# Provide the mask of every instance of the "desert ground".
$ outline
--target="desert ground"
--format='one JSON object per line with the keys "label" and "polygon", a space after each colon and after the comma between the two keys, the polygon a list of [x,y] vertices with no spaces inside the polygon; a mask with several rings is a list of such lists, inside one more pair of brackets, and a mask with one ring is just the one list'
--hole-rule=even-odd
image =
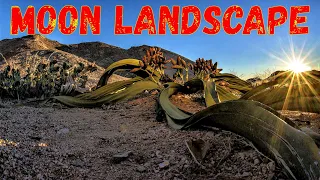
{"label": "desert ground", "polygon": [[[68,108],[60,104],[52,102],[42,103],[35,102],[21,103],[3,101],[0,110],[0,179],[145,179],[253,179],[286,179],[281,169],[254,149],[245,139],[235,134],[218,129],[181,131],[172,129],[164,122],[157,122],[155,108],[157,95],[153,92],[147,92],[133,99],[112,105],[92,109],[76,108]],[[201,166],[194,161],[187,148],[184,141],[202,139],[210,144],[210,148]],[[286,111],[282,113],[293,119],[298,124],[316,128],[320,115],[316,114]],[[191,111],[198,111],[201,103],[197,97],[182,97],[173,97],[172,101],[177,105]]]}

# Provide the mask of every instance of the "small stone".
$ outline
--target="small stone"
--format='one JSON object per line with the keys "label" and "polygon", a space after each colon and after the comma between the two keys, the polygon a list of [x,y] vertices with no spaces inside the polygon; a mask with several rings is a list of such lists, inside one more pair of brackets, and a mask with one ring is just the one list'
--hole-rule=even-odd
{"label": "small stone", "polygon": [[103,111],[104,110],[108,110],[109,108],[110,107],[104,104],[102,106]]}
{"label": "small stone", "polygon": [[10,171],[6,170],[2,173],[5,175],[9,175],[9,172]]}
{"label": "small stone", "polygon": [[242,177],[247,177],[253,175],[249,172],[244,172],[242,175]]}
{"label": "small stone", "polygon": [[275,171],[275,162],[272,161],[267,164],[267,165],[270,171]]}
{"label": "small stone", "polygon": [[71,163],[73,166],[80,167],[82,167],[86,164],[84,162],[79,159],[76,159],[75,161]]}
{"label": "small stone", "polygon": [[29,138],[33,140],[39,141],[43,138],[41,136],[35,135],[33,136],[29,136]]}
{"label": "small stone", "polygon": [[268,175],[268,180],[272,180],[274,178],[275,174],[276,173],[272,173]]}
{"label": "small stone", "polygon": [[245,156],[244,153],[238,153],[238,154],[242,161],[243,159],[244,161]]}
{"label": "small stone", "polygon": [[32,180],[32,177],[29,175],[23,178],[25,180]]}
{"label": "small stone", "polygon": [[146,163],[145,162],[144,167],[150,167],[152,165],[150,163]]}
{"label": "small stone", "polygon": [[131,151],[127,151],[129,152],[120,153],[113,156],[113,162],[117,163],[121,163],[119,162],[126,160],[129,156],[133,154]]}
{"label": "small stone", "polygon": [[35,177],[39,180],[44,180],[43,175],[39,174]]}
{"label": "small stone", "polygon": [[164,161],[163,162],[159,164],[160,169],[163,169],[169,166],[170,165],[169,161],[166,160]]}
{"label": "small stone", "polygon": [[153,92],[152,90],[151,95],[157,95],[158,93],[158,91],[156,90],[154,91]]}
{"label": "small stone", "polygon": [[254,165],[256,165],[260,164],[260,160],[259,159],[255,159],[254,161]]}
{"label": "small stone", "polygon": [[156,155],[158,158],[162,158],[163,156],[159,154],[162,153],[158,150],[156,151]]}
{"label": "small stone", "polygon": [[145,172],[146,170],[147,169],[143,166],[138,166],[136,170],[139,172]]}
{"label": "small stone", "polygon": [[267,170],[267,169],[264,165],[262,168],[262,173],[265,174],[266,174]]}
{"label": "small stone", "polygon": [[62,128],[64,129],[60,129],[57,133],[58,135],[67,134],[71,131],[67,128]]}

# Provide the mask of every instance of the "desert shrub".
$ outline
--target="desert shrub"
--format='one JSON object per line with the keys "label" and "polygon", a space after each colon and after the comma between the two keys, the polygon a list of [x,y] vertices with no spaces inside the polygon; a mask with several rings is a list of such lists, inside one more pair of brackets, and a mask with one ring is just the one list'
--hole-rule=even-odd
{"label": "desert shrub", "polygon": [[29,62],[25,62],[24,66],[26,69],[25,75],[21,74],[20,69],[14,67],[14,65],[7,64],[3,71],[0,71],[0,98],[13,98],[18,99],[35,98],[46,98],[51,97],[57,95],[70,95],[75,94],[86,91],[85,86],[88,79],[86,73],[95,71],[98,68],[93,64],[86,66],[82,63],[71,65],[70,63],[66,62],[60,65],[56,60],[48,61],[41,61]]}

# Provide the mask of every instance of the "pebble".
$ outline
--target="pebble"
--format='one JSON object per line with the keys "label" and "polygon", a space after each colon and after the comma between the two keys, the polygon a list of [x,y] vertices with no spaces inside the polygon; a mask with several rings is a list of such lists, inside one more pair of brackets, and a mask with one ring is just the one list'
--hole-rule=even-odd
{"label": "pebble", "polygon": [[58,135],[67,134],[71,131],[67,128],[62,128],[64,129],[60,129],[57,133]]}
{"label": "pebble", "polygon": [[81,167],[85,166],[85,162],[81,161],[80,159],[76,159],[75,161],[71,163],[72,165],[77,167]]}
{"label": "pebble", "polygon": [[119,154],[115,154],[113,157],[113,161],[116,163],[118,163],[125,160],[131,155],[134,154],[130,151],[126,152],[120,153]]}
{"label": "pebble", "polygon": [[242,177],[247,177],[252,175],[252,173],[248,172],[244,172],[242,175]]}
{"label": "pebble", "polygon": [[244,153],[238,153],[238,154],[242,161],[243,159],[244,161],[245,156]]}
{"label": "pebble", "polygon": [[158,91],[155,91],[151,92],[151,95],[157,95],[158,93]]}
{"label": "pebble", "polygon": [[39,180],[44,180],[43,176],[40,174],[39,174],[35,177]]}
{"label": "pebble", "polygon": [[160,169],[162,169],[168,167],[170,165],[169,161],[166,160],[164,161],[163,162],[159,164]]}
{"label": "pebble", "polygon": [[163,156],[159,154],[162,153],[158,150],[156,151],[156,155],[158,158],[162,158]]}
{"label": "pebble", "polygon": [[143,166],[138,166],[136,170],[139,172],[145,172],[146,170],[147,169]]}
{"label": "pebble", "polygon": [[262,166],[262,173],[265,174],[266,174],[267,170],[268,169],[264,166]]}
{"label": "pebble", "polygon": [[275,171],[275,162],[272,161],[267,164],[267,165],[270,171]]}
{"label": "pebble", "polygon": [[272,173],[268,175],[268,180],[272,180],[273,179],[275,174],[273,173]]}
{"label": "pebble", "polygon": [[260,164],[260,160],[256,158],[255,160],[254,158],[254,165],[256,165]]}

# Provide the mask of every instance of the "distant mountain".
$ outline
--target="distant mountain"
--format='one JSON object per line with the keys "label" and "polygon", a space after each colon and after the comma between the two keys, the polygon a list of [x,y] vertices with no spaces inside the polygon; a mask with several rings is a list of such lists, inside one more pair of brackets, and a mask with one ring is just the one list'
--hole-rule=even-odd
{"label": "distant mountain", "polygon": [[[26,66],[29,66],[34,69],[38,62],[43,61],[53,60],[53,59],[58,61],[58,63],[68,62],[73,65],[81,62],[86,65],[93,63],[83,58],[73,54],[57,49],[59,47],[64,46],[64,45],[56,41],[51,40],[41,35],[31,35],[19,38],[9,39],[5,39],[0,41],[0,53],[4,56],[0,56],[0,70],[3,70],[7,63],[16,68],[19,68],[22,75],[25,74]],[[88,87],[94,87],[102,74],[104,73],[104,68],[98,66],[98,70],[92,73],[88,74],[89,76],[88,83]],[[111,81],[124,79],[123,77],[116,75],[111,78]]]}
{"label": "distant mountain", "polygon": [[[130,58],[141,59],[145,54],[145,50],[152,46],[147,45],[137,46],[132,47],[128,49],[124,49],[119,47],[107,44],[100,42],[85,42],[77,44],[69,44],[71,45],[62,44],[57,41],[51,40],[41,35],[30,35],[19,38],[9,39],[5,39],[0,42],[0,51],[7,60],[8,61],[18,65],[25,61],[29,58],[36,54],[40,56],[44,59],[49,57],[59,59],[59,57],[61,61],[68,61],[73,63],[80,62],[87,63],[94,62],[100,67],[101,75],[104,67],[105,68],[114,62],[124,59]],[[191,60],[175,53],[167,50],[160,47],[164,55],[168,59],[172,58],[175,59],[180,56],[187,62],[192,62]],[[167,74],[172,75],[175,71],[169,68],[166,72]],[[1,57],[0,60],[0,68],[4,61],[1,62]],[[53,54],[51,53],[56,52]]]}
{"label": "distant mountain", "polygon": [[[132,58],[137,59],[142,59],[145,54],[145,50],[151,47],[152,46],[145,45],[139,46],[135,46],[128,49],[124,49],[119,47],[110,45],[100,42],[88,42],[84,43],[75,44],[67,45],[63,45],[55,48],[73,54],[86,59],[93,62],[95,61],[99,66],[106,67],[110,65],[112,63],[122,59]],[[172,58],[176,59],[179,55],[180,56],[185,60],[188,62],[191,62],[191,60],[184,57],[180,55],[175,53],[159,47],[160,48],[161,48],[164,55],[168,59]]]}

